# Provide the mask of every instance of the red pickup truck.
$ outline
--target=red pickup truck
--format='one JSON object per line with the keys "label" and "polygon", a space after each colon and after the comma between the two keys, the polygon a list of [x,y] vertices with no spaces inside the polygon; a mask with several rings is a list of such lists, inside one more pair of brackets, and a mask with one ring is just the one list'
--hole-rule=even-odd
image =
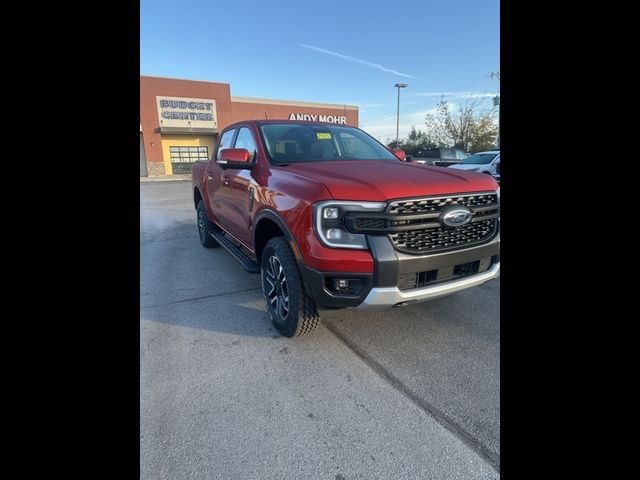
{"label": "red pickup truck", "polygon": [[402,306],[449,294],[481,284],[499,276],[499,186],[491,176],[439,167],[427,167],[402,161],[376,140],[358,128],[324,123],[280,120],[256,120],[236,123],[223,129],[210,161],[195,163],[193,170],[193,195],[201,244],[207,248],[222,246],[248,271],[261,275],[263,293],[270,319],[281,334],[290,337],[313,332],[319,320],[318,310],[349,307],[366,308]]}

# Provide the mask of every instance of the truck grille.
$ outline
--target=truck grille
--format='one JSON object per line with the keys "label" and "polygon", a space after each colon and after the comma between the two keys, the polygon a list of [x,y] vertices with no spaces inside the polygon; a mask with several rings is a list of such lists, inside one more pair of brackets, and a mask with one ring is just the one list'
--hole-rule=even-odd
{"label": "truck grille", "polygon": [[463,226],[454,228],[443,227],[405,231],[391,234],[390,237],[395,247],[399,250],[411,251],[417,253],[428,252],[456,247],[462,247],[481,242],[490,238],[496,230],[497,219],[491,219],[478,222],[473,222]]}
{"label": "truck grille", "polygon": [[388,209],[388,214],[415,214],[436,212],[449,205],[462,205],[470,208],[486,206],[490,204],[497,204],[497,194],[480,194],[476,195],[464,195],[448,197],[430,198],[393,202]]}
{"label": "truck grille", "polygon": [[[349,213],[345,220],[345,225],[352,233],[379,234],[387,234],[397,251],[413,254],[422,254],[444,250],[462,248],[488,241],[497,233],[499,220],[499,206],[497,194],[493,192],[484,192],[392,201],[384,213]],[[465,206],[474,213],[471,222],[458,227],[449,227],[441,224],[439,218],[443,209],[453,205]]]}

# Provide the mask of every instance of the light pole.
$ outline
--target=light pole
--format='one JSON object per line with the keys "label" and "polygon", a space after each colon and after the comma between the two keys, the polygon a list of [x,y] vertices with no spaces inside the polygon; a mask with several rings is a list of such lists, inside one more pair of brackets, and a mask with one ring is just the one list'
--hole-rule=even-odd
{"label": "light pole", "polygon": [[[494,107],[498,107],[498,128],[496,141],[497,145],[497,148],[500,148],[500,99],[499,92],[494,99]],[[491,78],[497,78],[499,82],[500,80],[500,72],[491,72],[490,77]]]}
{"label": "light pole", "polygon": [[408,84],[400,83],[396,83],[395,86],[398,90],[397,112],[397,126],[396,145],[396,149],[399,149],[399,116],[400,94],[400,88],[406,88]]}

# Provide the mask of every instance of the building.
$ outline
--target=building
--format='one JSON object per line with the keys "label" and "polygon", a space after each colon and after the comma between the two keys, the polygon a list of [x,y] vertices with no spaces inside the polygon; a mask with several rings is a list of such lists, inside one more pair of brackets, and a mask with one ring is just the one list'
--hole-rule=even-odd
{"label": "building", "polygon": [[140,176],[171,175],[181,173],[190,173],[193,162],[200,160],[210,160],[218,135],[226,126],[241,120],[258,119],[294,119],[319,121],[358,126],[358,106],[266,99],[231,96],[230,84],[146,76],[140,76]]}

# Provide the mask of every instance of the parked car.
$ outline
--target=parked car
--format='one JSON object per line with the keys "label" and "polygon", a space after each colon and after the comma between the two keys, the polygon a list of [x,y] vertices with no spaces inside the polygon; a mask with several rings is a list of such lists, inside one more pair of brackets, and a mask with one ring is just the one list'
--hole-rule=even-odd
{"label": "parked car", "polygon": [[500,161],[499,156],[497,160],[496,159],[495,169],[496,173],[492,175],[500,185]]}
{"label": "parked car", "polygon": [[455,169],[495,175],[497,173],[497,165],[499,165],[500,159],[500,151],[498,150],[479,152],[472,155],[463,160],[461,163],[449,167]]}
{"label": "parked car", "polygon": [[267,315],[281,334],[289,337],[307,334],[316,328],[320,309],[355,307],[360,309],[403,306],[449,294],[484,283],[500,275],[499,188],[492,176],[460,171],[455,173],[439,168],[427,168],[401,160],[382,144],[358,128],[325,123],[282,120],[254,120],[231,124],[222,131],[210,162],[195,162],[192,172],[192,190],[200,242],[206,248],[222,246],[249,272],[260,274]]}
{"label": "parked car", "polygon": [[434,149],[418,150],[412,161],[415,163],[446,167],[460,163],[469,155],[461,149],[449,148],[432,148]]}

